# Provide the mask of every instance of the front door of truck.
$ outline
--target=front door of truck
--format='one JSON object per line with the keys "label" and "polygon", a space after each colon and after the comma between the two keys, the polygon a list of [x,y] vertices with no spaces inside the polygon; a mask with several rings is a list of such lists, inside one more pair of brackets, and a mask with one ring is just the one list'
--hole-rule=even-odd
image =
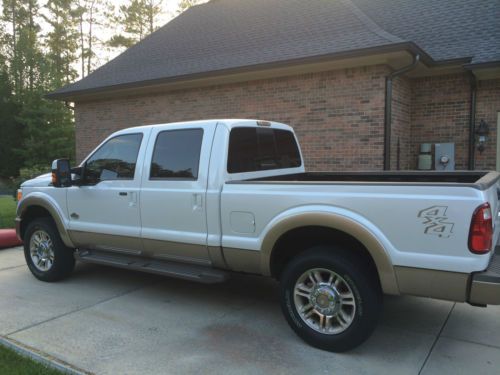
{"label": "front door of truck", "polygon": [[207,222],[205,201],[208,177],[209,158],[215,126],[201,123],[187,127],[183,124],[153,128],[145,157],[144,173],[142,179],[142,193],[140,199],[142,226],[142,235],[144,250],[148,255],[160,259],[206,265],[210,264],[207,247]]}
{"label": "front door of truck", "polygon": [[141,227],[140,212],[140,187],[141,171],[147,140],[150,130],[118,135],[108,140],[99,147],[87,160],[84,167],[84,182],[82,186],[73,186],[67,190],[70,235],[76,245],[81,247],[106,250],[139,255],[143,251],[140,236]]}

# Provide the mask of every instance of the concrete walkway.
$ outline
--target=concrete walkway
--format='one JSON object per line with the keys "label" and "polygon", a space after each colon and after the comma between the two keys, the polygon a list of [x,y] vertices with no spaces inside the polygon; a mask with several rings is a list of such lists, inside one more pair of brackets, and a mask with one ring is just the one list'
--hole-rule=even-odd
{"label": "concrete walkway", "polygon": [[411,297],[387,297],[381,324],[369,341],[354,351],[344,354],[335,354],[312,348],[297,338],[282,317],[277,298],[277,284],[269,279],[238,275],[225,284],[205,285],[92,265],[80,265],[71,278],[63,282],[50,284],[37,281],[26,268],[21,248],[0,251],[0,335],[32,348],[45,357],[54,357],[90,373],[105,374],[305,374],[500,374],[500,307],[475,308],[468,305]]}

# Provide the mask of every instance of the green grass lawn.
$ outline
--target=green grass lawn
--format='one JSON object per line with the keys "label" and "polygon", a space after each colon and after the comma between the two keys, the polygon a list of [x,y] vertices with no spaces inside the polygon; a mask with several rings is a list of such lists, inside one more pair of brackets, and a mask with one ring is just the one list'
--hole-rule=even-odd
{"label": "green grass lawn", "polygon": [[0,196],[0,229],[7,228],[14,228],[15,226],[14,222],[17,203],[11,196]]}
{"label": "green grass lawn", "polygon": [[47,368],[43,365],[28,358],[20,355],[13,351],[0,345],[0,374],[19,375],[61,375],[62,373],[56,370]]}

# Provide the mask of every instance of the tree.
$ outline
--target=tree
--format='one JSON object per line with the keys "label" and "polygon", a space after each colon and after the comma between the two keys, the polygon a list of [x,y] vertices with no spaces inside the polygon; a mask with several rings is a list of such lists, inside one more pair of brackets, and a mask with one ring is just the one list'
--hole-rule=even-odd
{"label": "tree", "polygon": [[23,146],[21,154],[24,161],[24,165],[30,167],[44,165],[50,165],[51,161],[57,158],[67,157],[74,161],[75,154],[74,127],[73,116],[70,110],[66,107],[64,103],[57,101],[51,101],[44,99],[45,90],[40,89],[28,95],[25,99],[25,103],[19,117],[20,117],[25,128],[23,136]]}
{"label": "tree", "polygon": [[0,114],[2,143],[2,161],[6,154],[9,158],[0,170],[0,174],[10,174],[21,165],[30,167],[41,164],[48,165],[52,159],[60,155],[74,158],[74,126],[72,113],[63,103],[50,101],[43,97],[47,92],[73,80],[76,76],[72,64],[75,58],[74,28],[72,19],[70,0],[52,0],[47,2],[48,15],[46,19],[51,28],[43,40],[39,25],[42,17],[36,0],[3,0],[3,8],[2,21],[5,26],[5,62],[1,71],[0,96],[2,103]]}
{"label": "tree", "polygon": [[78,76],[73,66],[77,59],[76,53],[78,45],[77,15],[78,11],[73,0],[48,0],[45,7],[49,14],[42,16],[51,27],[50,31],[47,33],[45,43],[47,51],[46,56],[50,71],[50,88],[55,89],[71,82]]}
{"label": "tree", "polygon": [[120,14],[117,19],[117,22],[122,24],[124,33],[120,33],[116,34],[109,40],[108,44],[112,47],[124,47],[128,48],[156,30],[158,27],[156,23],[157,18],[161,13],[163,0],[130,0],[129,4],[120,6]]}
{"label": "tree", "polygon": [[109,28],[109,20],[113,18],[112,13],[115,9],[108,0],[77,0],[77,5],[75,15],[78,21],[79,43],[79,55],[81,67],[80,76],[84,77],[89,74],[94,69],[96,56],[95,47],[103,46],[107,41],[100,38],[96,28]]}
{"label": "tree", "polygon": [[21,124],[15,119],[20,111],[19,105],[14,101],[12,93],[13,89],[10,82],[6,67],[3,61],[0,61],[0,151],[0,176],[16,176],[24,161],[18,156],[18,150],[21,149],[23,140],[21,136],[22,130]]}
{"label": "tree", "polygon": [[2,20],[9,25],[10,35],[5,39],[7,40],[6,47],[9,70],[9,74],[12,78],[14,83],[14,92],[17,97],[21,96],[25,90],[34,90],[40,75],[40,62],[42,54],[40,47],[37,43],[37,40],[40,29],[38,22],[39,12],[38,2],[35,0],[3,0],[3,11]]}
{"label": "tree", "polygon": [[189,8],[202,2],[200,1],[202,0],[180,0],[178,4],[178,8],[177,12],[178,14],[182,13],[188,9]]}

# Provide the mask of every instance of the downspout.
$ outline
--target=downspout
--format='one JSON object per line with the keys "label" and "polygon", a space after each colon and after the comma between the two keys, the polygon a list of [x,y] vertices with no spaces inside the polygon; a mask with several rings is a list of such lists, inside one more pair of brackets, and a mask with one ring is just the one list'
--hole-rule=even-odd
{"label": "downspout", "polygon": [[475,126],[476,110],[477,88],[477,78],[471,70],[470,72],[471,97],[470,104],[470,111],[469,134],[469,141],[468,164],[468,170],[474,170],[475,166]]}
{"label": "downspout", "polygon": [[391,147],[392,109],[392,87],[394,78],[403,74],[415,68],[420,60],[420,54],[413,55],[413,61],[411,64],[393,72],[386,77],[385,103],[384,126],[384,170],[390,170],[391,151],[390,149]]}

